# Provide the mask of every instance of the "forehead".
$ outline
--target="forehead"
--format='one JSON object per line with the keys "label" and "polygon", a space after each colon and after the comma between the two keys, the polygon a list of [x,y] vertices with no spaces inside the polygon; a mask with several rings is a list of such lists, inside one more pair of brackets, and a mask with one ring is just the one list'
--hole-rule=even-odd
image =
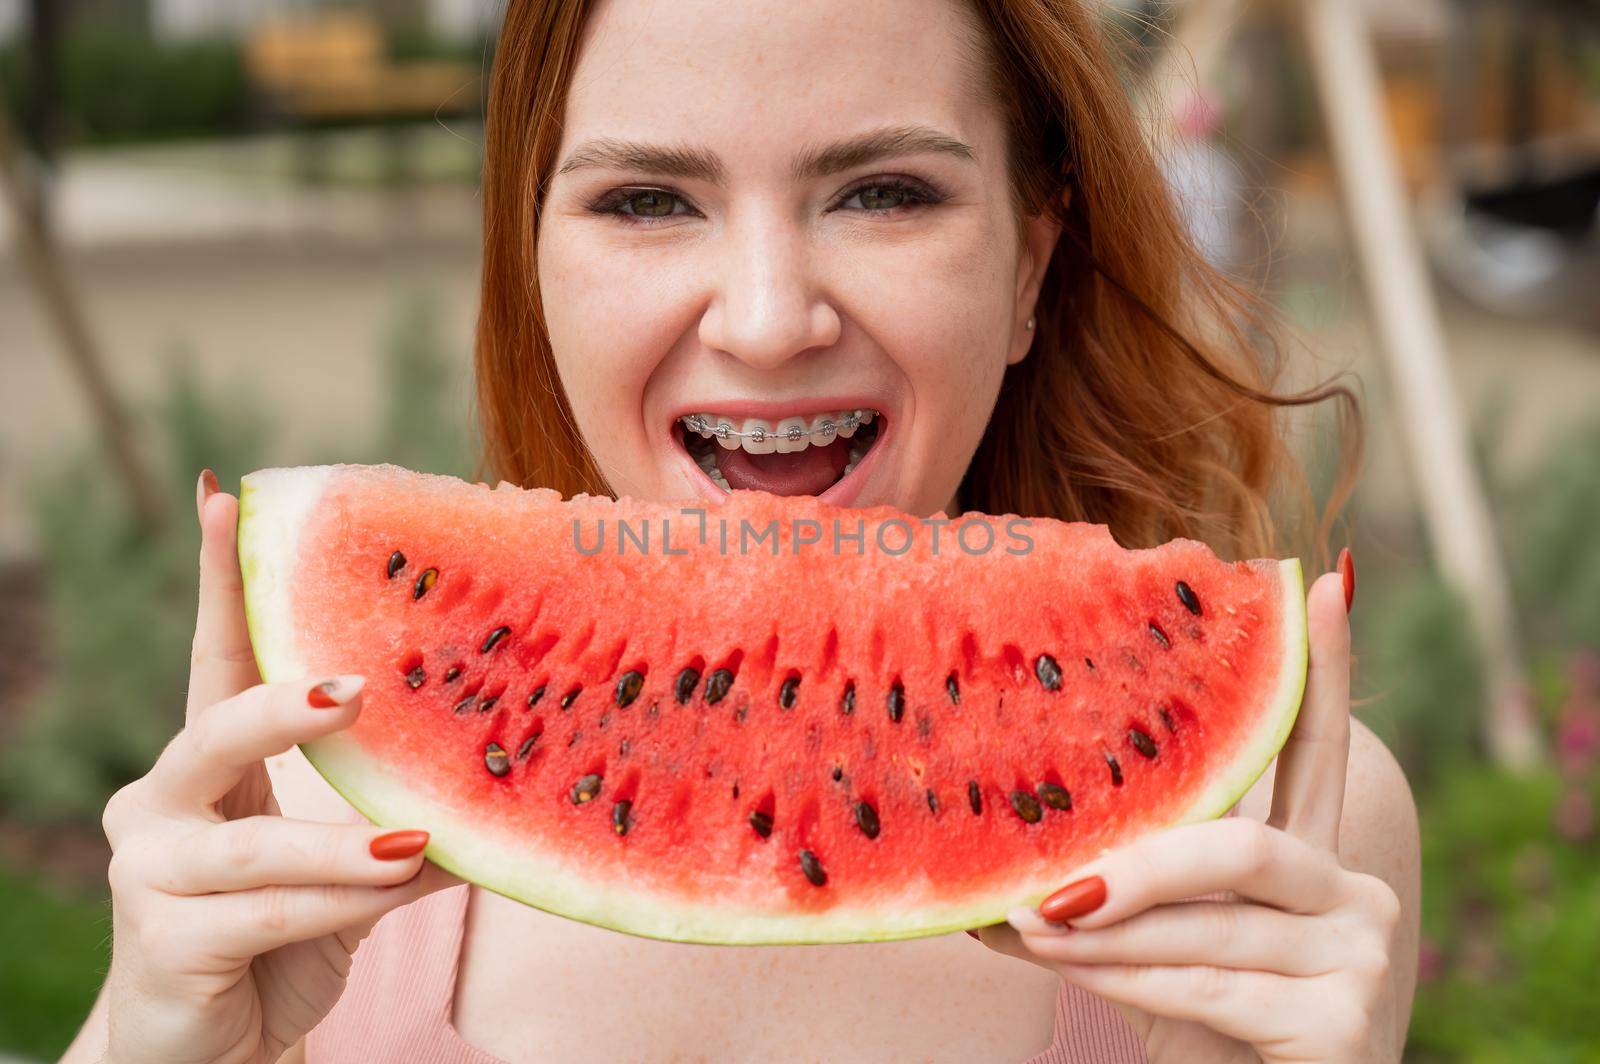
{"label": "forehead", "polygon": [[605,136],[664,143],[704,144],[723,157],[733,171],[768,152],[781,151],[785,162],[791,150],[863,129],[924,123],[961,138],[977,150],[981,164],[999,141],[999,114],[981,90],[979,25],[959,0],[602,0],[587,25],[564,114],[564,147],[584,138]]}

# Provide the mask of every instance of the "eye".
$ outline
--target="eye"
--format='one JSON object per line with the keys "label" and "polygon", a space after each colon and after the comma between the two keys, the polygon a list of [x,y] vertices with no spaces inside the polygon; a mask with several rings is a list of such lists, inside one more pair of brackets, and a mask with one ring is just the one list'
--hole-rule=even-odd
{"label": "eye", "polygon": [[631,224],[666,218],[676,215],[692,213],[686,202],[677,194],[664,189],[652,188],[624,188],[613,190],[591,206],[590,210],[603,214],[614,215]]}
{"label": "eye", "polygon": [[858,186],[849,192],[839,204],[843,209],[863,210],[869,213],[888,213],[900,208],[931,205],[938,203],[944,198],[942,194],[926,185],[901,179],[891,180],[879,180]]}

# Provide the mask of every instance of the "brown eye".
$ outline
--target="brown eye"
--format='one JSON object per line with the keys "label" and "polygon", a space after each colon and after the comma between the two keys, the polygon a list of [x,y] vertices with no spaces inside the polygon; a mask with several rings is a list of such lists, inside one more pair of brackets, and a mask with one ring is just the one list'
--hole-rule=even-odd
{"label": "brown eye", "polygon": [[904,205],[909,198],[907,189],[899,186],[887,185],[883,186],[870,186],[859,189],[855,194],[860,200],[863,208],[869,210],[887,210]]}
{"label": "brown eye", "polygon": [[625,202],[629,209],[628,213],[643,217],[664,217],[672,215],[676,198],[673,194],[660,190],[641,190],[629,196]]}

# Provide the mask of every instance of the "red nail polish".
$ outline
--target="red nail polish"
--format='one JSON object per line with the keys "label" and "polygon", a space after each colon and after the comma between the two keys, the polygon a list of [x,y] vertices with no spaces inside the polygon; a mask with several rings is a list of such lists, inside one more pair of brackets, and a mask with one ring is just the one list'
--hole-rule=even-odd
{"label": "red nail polish", "polygon": [[1341,574],[1346,605],[1348,614],[1352,608],[1355,591],[1356,581],[1352,554],[1347,547],[1340,551],[1336,563],[1336,569]]}
{"label": "red nail polish", "polygon": [[1092,876],[1069,884],[1052,894],[1039,905],[1039,912],[1043,918],[1054,923],[1065,923],[1069,920],[1087,915],[1100,907],[1106,899],[1106,888],[1103,879],[1098,876]]}
{"label": "red nail polish", "polygon": [[977,931],[969,929],[965,933],[975,940],[981,941],[981,937]]}
{"label": "red nail polish", "polygon": [[430,837],[428,832],[419,830],[406,830],[388,833],[374,838],[368,847],[373,857],[380,860],[399,860],[409,858],[421,852],[426,846]]}
{"label": "red nail polish", "polygon": [[330,708],[348,704],[356,698],[364,688],[365,678],[360,675],[346,675],[335,677],[317,684],[307,692],[307,703],[314,708]]}

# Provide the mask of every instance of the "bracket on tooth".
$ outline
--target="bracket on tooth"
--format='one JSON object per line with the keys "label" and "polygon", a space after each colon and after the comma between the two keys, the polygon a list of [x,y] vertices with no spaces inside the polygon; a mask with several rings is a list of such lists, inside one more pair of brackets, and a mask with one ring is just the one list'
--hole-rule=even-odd
{"label": "bracket on tooth", "polygon": [[[792,426],[781,435],[791,442],[797,442],[809,436],[825,442],[830,441],[841,429],[853,431],[869,420],[856,411],[847,412],[837,424],[830,419],[822,419],[813,430],[808,431],[798,426]],[[746,438],[758,443],[765,441],[769,434],[760,428],[747,432],[734,430],[730,422],[724,421],[713,424],[699,414],[684,415],[680,420],[688,430],[698,433],[709,433],[719,439]]]}

